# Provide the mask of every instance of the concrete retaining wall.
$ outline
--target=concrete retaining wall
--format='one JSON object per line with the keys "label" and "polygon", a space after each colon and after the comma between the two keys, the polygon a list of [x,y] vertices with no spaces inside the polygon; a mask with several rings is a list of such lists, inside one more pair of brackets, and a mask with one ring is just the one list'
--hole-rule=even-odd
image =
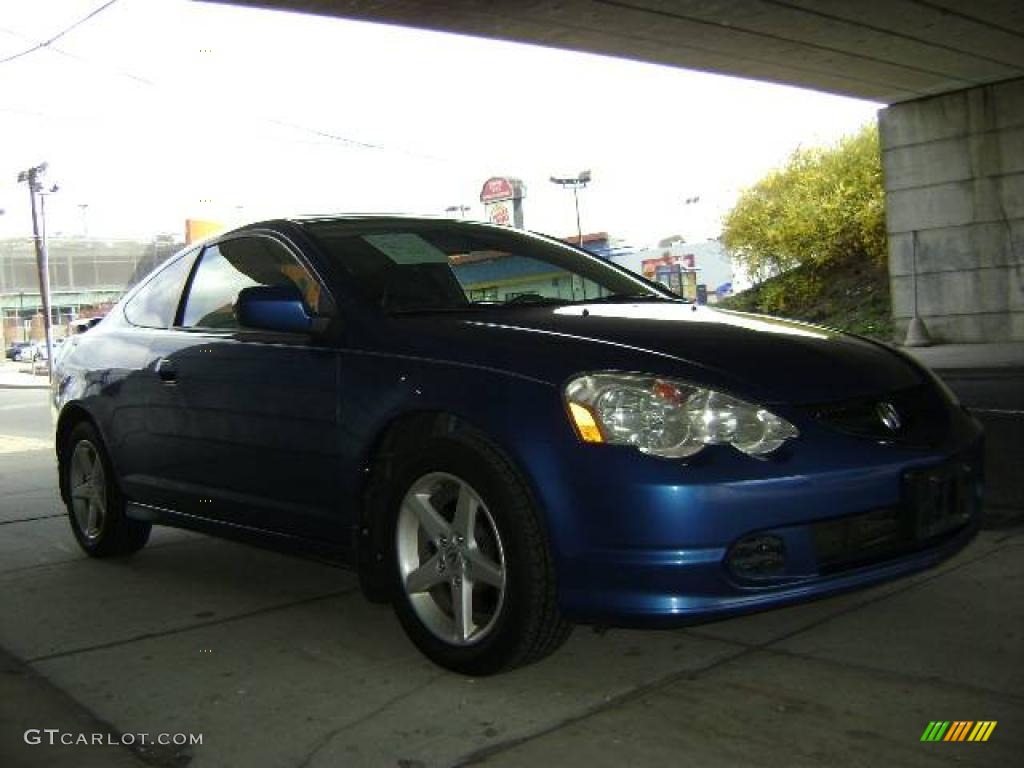
{"label": "concrete retaining wall", "polygon": [[879,121],[886,191],[893,315],[901,339],[914,312],[915,243],[916,239],[917,310],[938,342],[979,342],[1024,340],[1024,78],[896,105],[881,111]]}

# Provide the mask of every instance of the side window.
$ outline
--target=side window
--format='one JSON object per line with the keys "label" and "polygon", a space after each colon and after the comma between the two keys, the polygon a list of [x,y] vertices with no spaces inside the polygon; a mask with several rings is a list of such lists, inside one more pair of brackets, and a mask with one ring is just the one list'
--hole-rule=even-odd
{"label": "side window", "polygon": [[169,264],[139,290],[125,306],[124,311],[126,319],[133,325],[152,328],[166,328],[173,324],[175,315],[194,252],[181,257]]}
{"label": "side window", "polygon": [[242,289],[253,286],[293,285],[299,289],[310,313],[319,314],[322,290],[316,281],[281,243],[264,237],[242,237],[207,247],[203,252],[191,285],[184,312],[183,325],[187,327],[242,328],[235,315],[234,306],[238,294]]}

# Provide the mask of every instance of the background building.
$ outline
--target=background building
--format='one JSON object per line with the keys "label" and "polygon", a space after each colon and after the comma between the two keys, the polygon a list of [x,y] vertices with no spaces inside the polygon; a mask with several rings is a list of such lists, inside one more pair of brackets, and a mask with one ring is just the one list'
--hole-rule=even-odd
{"label": "background building", "polygon": [[678,239],[663,247],[642,249],[630,252],[617,253],[609,257],[611,261],[664,285],[674,292],[688,299],[697,300],[698,286],[705,284],[708,296],[712,296],[718,287],[732,280],[732,267],[720,242],[716,240],[690,243]]}
{"label": "background building", "polygon": [[[51,320],[56,338],[62,337],[67,323],[76,318],[102,313],[145,273],[184,245],[173,235],[161,235],[149,241],[52,237],[48,239],[51,294]],[[0,240],[0,318],[4,345],[13,341],[45,339],[35,250],[32,238]]]}

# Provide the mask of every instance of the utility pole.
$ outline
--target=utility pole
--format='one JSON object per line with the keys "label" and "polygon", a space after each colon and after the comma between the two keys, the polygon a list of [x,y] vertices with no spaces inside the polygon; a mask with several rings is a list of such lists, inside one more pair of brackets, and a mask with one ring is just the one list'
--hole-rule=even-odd
{"label": "utility pole", "polygon": [[[50,309],[50,293],[48,259],[45,239],[41,231],[37,211],[37,195],[43,192],[41,177],[45,174],[48,165],[44,162],[19,173],[18,183],[26,182],[29,187],[34,239],[37,261],[37,268],[44,319],[44,327],[47,351],[47,363],[48,377],[52,381],[53,348]],[[45,221],[43,225],[45,232]]]}

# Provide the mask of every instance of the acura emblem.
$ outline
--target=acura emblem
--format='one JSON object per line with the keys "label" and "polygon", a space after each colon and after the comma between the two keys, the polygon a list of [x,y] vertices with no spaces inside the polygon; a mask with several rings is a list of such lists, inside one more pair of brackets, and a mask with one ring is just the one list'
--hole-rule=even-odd
{"label": "acura emblem", "polygon": [[902,425],[902,422],[899,413],[896,408],[891,402],[879,402],[876,407],[876,413],[881,421],[890,431],[895,432],[899,430]]}

